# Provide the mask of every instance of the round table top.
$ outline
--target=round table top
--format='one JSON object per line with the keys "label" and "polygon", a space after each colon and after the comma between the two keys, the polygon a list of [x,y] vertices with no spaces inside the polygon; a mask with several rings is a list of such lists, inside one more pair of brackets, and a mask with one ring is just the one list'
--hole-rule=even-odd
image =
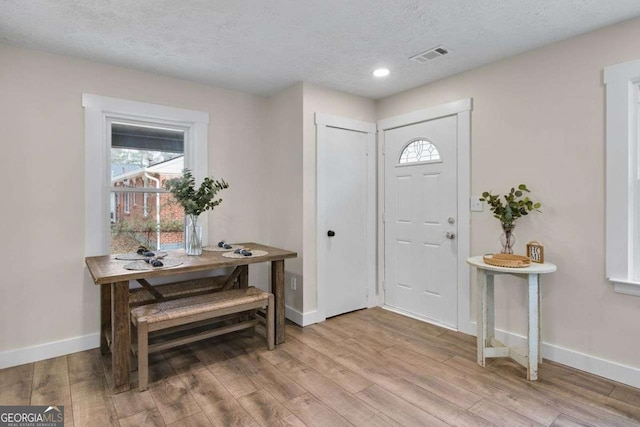
{"label": "round table top", "polygon": [[543,263],[536,263],[532,262],[530,266],[521,268],[501,267],[492,265],[485,263],[482,256],[475,256],[467,259],[467,263],[473,266],[487,270],[501,272],[520,274],[538,274],[551,273],[557,271],[557,265],[547,262]]}

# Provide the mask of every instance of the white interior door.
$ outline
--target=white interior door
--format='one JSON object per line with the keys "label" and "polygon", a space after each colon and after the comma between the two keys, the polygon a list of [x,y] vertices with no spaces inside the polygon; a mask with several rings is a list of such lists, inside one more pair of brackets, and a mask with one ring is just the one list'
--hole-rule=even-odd
{"label": "white interior door", "polygon": [[[324,311],[324,318],[367,307],[369,290],[375,286],[375,125],[343,119],[326,120],[327,116],[318,115],[316,120],[318,128],[317,149],[317,204],[318,282],[319,310]],[[320,123],[318,117],[325,117],[324,122]]]}
{"label": "white interior door", "polygon": [[449,116],[385,131],[385,245],[385,305],[410,314],[452,327],[457,327],[457,170],[457,116]]}

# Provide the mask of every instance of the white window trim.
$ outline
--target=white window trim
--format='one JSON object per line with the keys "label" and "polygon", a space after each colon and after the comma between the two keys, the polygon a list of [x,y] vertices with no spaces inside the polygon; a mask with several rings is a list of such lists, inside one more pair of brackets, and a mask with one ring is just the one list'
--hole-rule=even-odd
{"label": "white window trim", "polygon": [[640,172],[638,164],[639,135],[638,130],[638,86],[640,82],[640,59],[607,67],[604,70],[604,82],[606,86],[606,277],[613,283],[616,292],[626,294],[640,296],[640,282],[634,272],[634,256],[640,256],[640,243],[634,243],[635,228],[639,224],[633,220],[637,214],[637,205],[640,201],[634,192],[637,184],[636,178]]}
{"label": "white window trim", "polygon": [[[185,130],[185,168],[191,169],[197,182],[201,182],[208,173],[207,153],[209,113],[89,94],[82,94],[82,102],[85,112],[85,256],[109,255],[110,225],[110,200],[111,178],[108,166],[110,155],[110,140],[107,133],[109,121],[122,120],[144,122],[182,128]],[[202,221],[203,231],[203,245],[207,244],[207,229],[208,221]]]}

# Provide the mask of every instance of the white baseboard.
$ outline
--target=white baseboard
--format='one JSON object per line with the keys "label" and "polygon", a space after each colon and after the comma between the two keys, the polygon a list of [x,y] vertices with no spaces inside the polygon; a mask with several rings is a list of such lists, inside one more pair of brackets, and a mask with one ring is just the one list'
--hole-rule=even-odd
{"label": "white baseboard", "polygon": [[0,369],[38,361],[69,354],[99,347],[99,333],[86,335],[67,339],[38,345],[24,348],[0,352]]}
{"label": "white baseboard", "polygon": [[[542,342],[542,352],[543,358],[568,366],[593,374],[635,387],[640,389],[640,368],[636,368],[583,353],[556,345]],[[525,336],[497,329],[496,332],[496,337],[505,344],[511,346],[527,346],[527,340]]]}
{"label": "white baseboard", "polygon": [[302,313],[299,311],[285,304],[285,317],[298,325],[304,327],[324,320],[326,319],[320,319],[317,309],[306,313]]}

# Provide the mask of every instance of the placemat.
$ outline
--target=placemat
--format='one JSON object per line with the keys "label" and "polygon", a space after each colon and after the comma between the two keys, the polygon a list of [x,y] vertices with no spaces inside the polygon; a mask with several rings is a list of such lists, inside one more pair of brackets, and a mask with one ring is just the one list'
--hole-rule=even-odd
{"label": "placemat", "polygon": [[207,251],[218,252],[223,252],[232,251],[237,249],[241,249],[244,247],[241,245],[231,245],[231,249],[226,249],[221,247],[215,246],[211,246],[203,247],[203,250]]}
{"label": "placemat", "polygon": [[141,260],[149,259],[155,257],[164,257],[168,255],[168,253],[167,252],[159,251],[150,251],[154,253],[154,257],[145,257],[144,255],[138,254],[134,252],[131,253],[119,254],[115,256],[115,259],[120,260],[126,260],[130,261]]}
{"label": "placemat", "polygon": [[263,256],[267,255],[268,253],[267,251],[259,250],[254,250],[246,249],[248,250],[253,254],[249,256],[247,256],[243,255],[232,252],[226,252],[222,254],[223,257],[230,258],[238,259],[247,258],[251,258]]}
{"label": "placemat", "polygon": [[140,260],[129,263],[124,265],[124,268],[128,270],[143,270],[141,271],[149,270],[153,270],[164,269],[178,266],[184,263],[180,260],[172,259],[162,259],[163,266],[159,267],[154,267],[150,264]]}

